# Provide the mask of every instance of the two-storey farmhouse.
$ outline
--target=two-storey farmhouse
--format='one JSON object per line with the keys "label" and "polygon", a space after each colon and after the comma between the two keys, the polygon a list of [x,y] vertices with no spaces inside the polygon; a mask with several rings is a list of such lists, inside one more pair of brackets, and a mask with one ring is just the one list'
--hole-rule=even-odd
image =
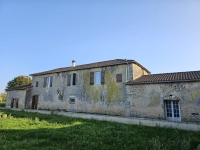
{"label": "two-storey farmhouse", "polygon": [[135,117],[150,118],[163,119],[171,121],[200,121],[200,71],[183,72],[159,74],[152,74],[144,67],[135,61],[133,60],[116,59],[112,60],[76,66],[75,61],[72,61],[72,66],[64,68],[60,68],[43,72],[31,74],[32,78],[32,84],[13,88],[11,89],[7,89],[8,94],[6,104],[7,107],[32,109],[55,110],[61,110],[73,112],[78,112],[93,113],[124,116],[127,117]]}

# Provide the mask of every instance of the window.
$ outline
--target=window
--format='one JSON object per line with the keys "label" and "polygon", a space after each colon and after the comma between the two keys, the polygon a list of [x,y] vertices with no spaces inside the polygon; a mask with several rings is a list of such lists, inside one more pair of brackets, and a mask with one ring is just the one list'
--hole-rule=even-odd
{"label": "window", "polygon": [[69,104],[70,103],[71,104],[75,104],[75,99],[74,98],[70,98]]}
{"label": "window", "polygon": [[36,81],[36,87],[38,87],[39,83],[40,82]]}
{"label": "window", "polygon": [[104,71],[98,72],[100,71],[96,72],[90,72],[90,85],[97,84],[104,84],[104,76],[105,72]]}
{"label": "window", "polygon": [[74,74],[68,74],[67,83],[68,86],[72,85],[76,85],[76,79],[77,81],[76,77],[76,73],[72,73]]}
{"label": "window", "polygon": [[53,76],[49,76],[51,77],[44,77],[44,80],[43,87],[52,87]]}
{"label": "window", "polygon": [[101,79],[101,75],[100,72],[95,72],[95,84],[100,84],[101,82],[100,83]]}
{"label": "window", "polygon": [[165,103],[165,109],[166,119],[170,121],[181,121],[180,110],[180,106],[179,101],[174,101],[166,100]]}
{"label": "window", "polygon": [[116,74],[116,82],[122,82],[122,74]]}

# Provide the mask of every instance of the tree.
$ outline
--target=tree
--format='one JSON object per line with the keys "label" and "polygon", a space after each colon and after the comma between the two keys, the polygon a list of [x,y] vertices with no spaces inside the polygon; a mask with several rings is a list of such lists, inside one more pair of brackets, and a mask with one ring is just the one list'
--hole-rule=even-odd
{"label": "tree", "polygon": [[0,94],[0,102],[5,101],[6,101],[7,94],[4,92]]}
{"label": "tree", "polygon": [[28,84],[32,82],[32,79],[28,76],[21,76],[23,75],[16,77],[12,80],[7,83],[7,88],[6,86],[7,89],[10,88],[17,86]]}

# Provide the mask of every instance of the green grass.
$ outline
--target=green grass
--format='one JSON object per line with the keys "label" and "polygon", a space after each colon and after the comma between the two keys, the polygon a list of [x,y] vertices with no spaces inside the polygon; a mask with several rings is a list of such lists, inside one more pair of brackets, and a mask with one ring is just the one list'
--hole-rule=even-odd
{"label": "green grass", "polygon": [[0,149],[3,150],[24,150],[31,149],[36,150],[40,149],[57,150],[78,149],[82,150],[83,149],[95,149],[93,150],[102,149],[114,150],[119,149],[142,150],[149,149],[156,150],[160,149],[165,150],[194,150],[200,149],[200,132],[188,131],[181,130],[168,128],[154,127],[150,127],[139,125],[129,125],[110,122],[73,118],[55,115],[56,114],[47,115],[36,113],[30,113],[22,111],[13,111],[5,109],[6,110],[0,110],[0,115],[5,114],[9,116],[6,118],[0,118]]}
{"label": "green grass", "polygon": [[5,102],[0,102],[0,107],[5,107]]}

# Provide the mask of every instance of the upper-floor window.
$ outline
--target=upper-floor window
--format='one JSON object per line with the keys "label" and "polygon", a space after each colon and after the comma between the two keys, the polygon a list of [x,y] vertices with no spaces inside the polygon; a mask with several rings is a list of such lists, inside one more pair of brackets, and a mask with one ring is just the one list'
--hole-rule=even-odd
{"label": "upper-floor window", "polygon": [[116,74],[116,82],[122,82],[122,74]]}
{"label": "upper-floor window", "polygon": [[36,83],[35,87],[38,87],[39,86],[39,82],[37,80]]}
{"label": "upper-floor window", "polygon": [[48,76],[50,77],[44,77],[44,80],[43,87],[52,87],[53,76]]}
{"label": "upper-floor window", "polygon": [[95,72],[95,84],[100,84],[101,82],[101,73],[99,72]]}
{"label": "upper-floor window", "polygon": [[67,84],[68,86],[72,85],[76,85],[76,73],[72,73],[74,74],[68,74],[67,80]]}
{"label": "upper-floor window", "polygon": [[90,85],[97,84],[104,84],[104,76],[105,72],[103,71],[99,72],[90,72]]}

